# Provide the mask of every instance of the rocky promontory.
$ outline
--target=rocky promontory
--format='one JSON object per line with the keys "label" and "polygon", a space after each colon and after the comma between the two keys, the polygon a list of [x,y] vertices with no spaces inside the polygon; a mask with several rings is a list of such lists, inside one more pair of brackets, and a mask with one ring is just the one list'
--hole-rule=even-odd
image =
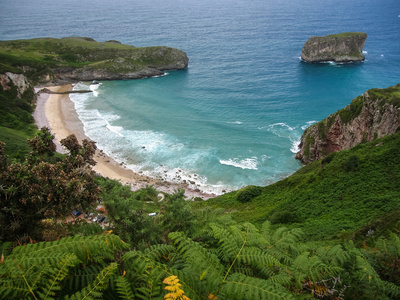
{"label": "rocky promontory", "polygon": [[329,35],[322,37],[315,36],[306,41],[302,49],[301,57],[303,61],[311,63],[328,62],[328,61],[339,62],[355,62],[364,61],[365,57],[362,51],[367,37],[367,33],[353,32],[344,33]]}
{"label": "rocky promontory", "polygon": [[165,70],[179,70],[187,68],[189,60],[185,52],[181,50],[164,46],[144,47],[136,47],[122,44],[117,41],[98,42],[90,38],[77,37],[59,39],[51,38],[42,38],[26,40],[0,41],[0,63],[3,70],[16,73],[22,72],[28,76],[30,80],[36,84],[60,84],[78,81],[132,79],[163,75]]}
{"label": "rocky promontory", "polygon": [[361,143],[368,142],[386,135],[393,134],[400,129],[400,83],[398,85],[384,89],[372,89],[359,96],[352,101],[350,105],[329,116],[325,119],[311,126],[305,130],[301,138],[301,142],[299,146],[300,151],[296,154],[296,158],[300,159],[303,163],[306,163],[326,157],[329,153],[351,148]]}

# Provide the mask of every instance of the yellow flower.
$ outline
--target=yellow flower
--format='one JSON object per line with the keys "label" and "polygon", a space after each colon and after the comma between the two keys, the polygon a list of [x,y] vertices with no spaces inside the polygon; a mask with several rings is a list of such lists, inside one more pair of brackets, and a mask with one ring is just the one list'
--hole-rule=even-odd
{"label": "yellow flower", "polygon": [[184,291],[179,287],[183,286],[179,283],[179,280],[177,276],[173,275],[164,279],[163,283],[167,285],[164,289],[170,292],[164,296],[164,300],[190,300],[189,298],[184,295]]}

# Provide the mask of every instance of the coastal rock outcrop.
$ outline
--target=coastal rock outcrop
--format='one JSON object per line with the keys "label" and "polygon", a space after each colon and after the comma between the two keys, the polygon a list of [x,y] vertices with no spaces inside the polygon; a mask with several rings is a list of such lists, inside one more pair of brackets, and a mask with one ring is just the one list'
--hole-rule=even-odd
{"label": "coastal rock outcrop", "polygon": [[[93,65],[84,66],[79,68],[73,67],[63,67],[52,69],[52,81],[59,82],[81,81],[104,80],[136,79],[163,75],[165,70],[181,70],[187,68],[189,59],[184,51],[169,47],[161,46],[159,47],[135,48],[134,53],[128,53],[99,62]],[[141,64],[143,60],[147,64]]]}
{"label": "coastal rock outcrop", "polygon": [[355,62],[364,61],[365,57],[362,51],[367,37],[367,33],[351,32],[329,35],[322,37],[315,36],[306,41],[302,49],[301,56],[302,60],[306,62],[313,63],[332,61],[337,62]]}
{"label": "coastal rock outcrop", "polygon": [[[137,47],[121,44],[117,41],[98,42],[90,38],[84,37],[72,37],[63,39],[43,38],[27,40],[5,41],[0,41],[0,54],[4,53],[7,57],[7,61],[0,61],[11,69],[28,70],[30,75],[29,79],[36,84],[59,84],[79,81],[129,79],[136,79],[163,75],[165,70],[179,70],[187,68],[189,59],[184,51],[164,46],[144,47]],[[18,49],[18,55],[12,56],[14,51]]]}
{"label": "coastal rock outcrop", "polygon": [[329,153],[351,148],[361,143],[370,141],[394,133],[400,129],[400,83],[398,85],[384,89],[373,89],[369,90],[362,95],[354,99],[351,104],[306,129],[301,138],[301,142],[299,146],[300,151],[296,154],[296,158],[301,160],[305,164],[326,157]]}
{"label": "coastal rock outcrop", "polygon": [[2,90],[5,91],[10,90],[15,87],[16,95],[14,95],[18,98],[20,98],[22,94],[24,94],[28,89],[32,90],[32,88],[27,79],[23,74],[17,74],[10,72],[5,72],[4,74],[0,74],[0,85]]}

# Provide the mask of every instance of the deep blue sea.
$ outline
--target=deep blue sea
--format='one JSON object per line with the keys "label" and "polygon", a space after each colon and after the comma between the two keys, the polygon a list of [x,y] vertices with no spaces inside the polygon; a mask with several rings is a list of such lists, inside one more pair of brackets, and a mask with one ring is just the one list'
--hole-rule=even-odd
{"label": "deep blue sea", "polygon": [[[218,0],[155,0],[151,1],[137,0],[20,0],[10,1],[0,0],[0,40],[21,39],[42,37],[88,36],[100,41],[115,39],[138,47],[160,45],[175,47],[186,51],[190,60],[188,70],[167,72],[166,76],[139,80],[103,82],[99,85],[79,83],[78,88],[84,86],[93,90],[93,94],[79,94],[71,96],[88,136],[97,142],[99,148],[136,171],[173,181],[191,180],[204,191],[218,193],[251,184],[268,185],[295,172],[302,166],[294,157],[301,134],[306,127],[349,104],[352,99],[371,88],[383,88],[400,83],[400,0]],[[307,64],[300,61],[300,55],[303,44],[309,37],[338,33],[347,31],[361,31],[369,34],[364,49],[366,62],[354,64]]]}

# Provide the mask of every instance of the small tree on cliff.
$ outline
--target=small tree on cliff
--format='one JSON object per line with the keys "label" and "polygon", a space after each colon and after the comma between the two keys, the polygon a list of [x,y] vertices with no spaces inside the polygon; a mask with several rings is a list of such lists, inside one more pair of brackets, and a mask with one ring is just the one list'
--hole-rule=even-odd
{"label": "small tree on cliff", "polygon": [[94,182],[94,173],[90,167],[95,163],[92,158],[96,149],[95,143],[84,139],[82,147],[73,134],[60,142],[69,152],[65,158],[55,163],[43,161],[44,154],[52,154],[55,148],[52,139],[54,138],[48,128],[42,128],[39,134],[29,141],[32,151],[23,163],[10,163],[4,154],[3,149],[4,143],[0,142],[0,239],[7,240],[14,240],[24,236],[39,237],[40,221],[46,218],[60,219],[66,216],[74,209],[82,210],[94,204],[99,197],[100,189]]}

